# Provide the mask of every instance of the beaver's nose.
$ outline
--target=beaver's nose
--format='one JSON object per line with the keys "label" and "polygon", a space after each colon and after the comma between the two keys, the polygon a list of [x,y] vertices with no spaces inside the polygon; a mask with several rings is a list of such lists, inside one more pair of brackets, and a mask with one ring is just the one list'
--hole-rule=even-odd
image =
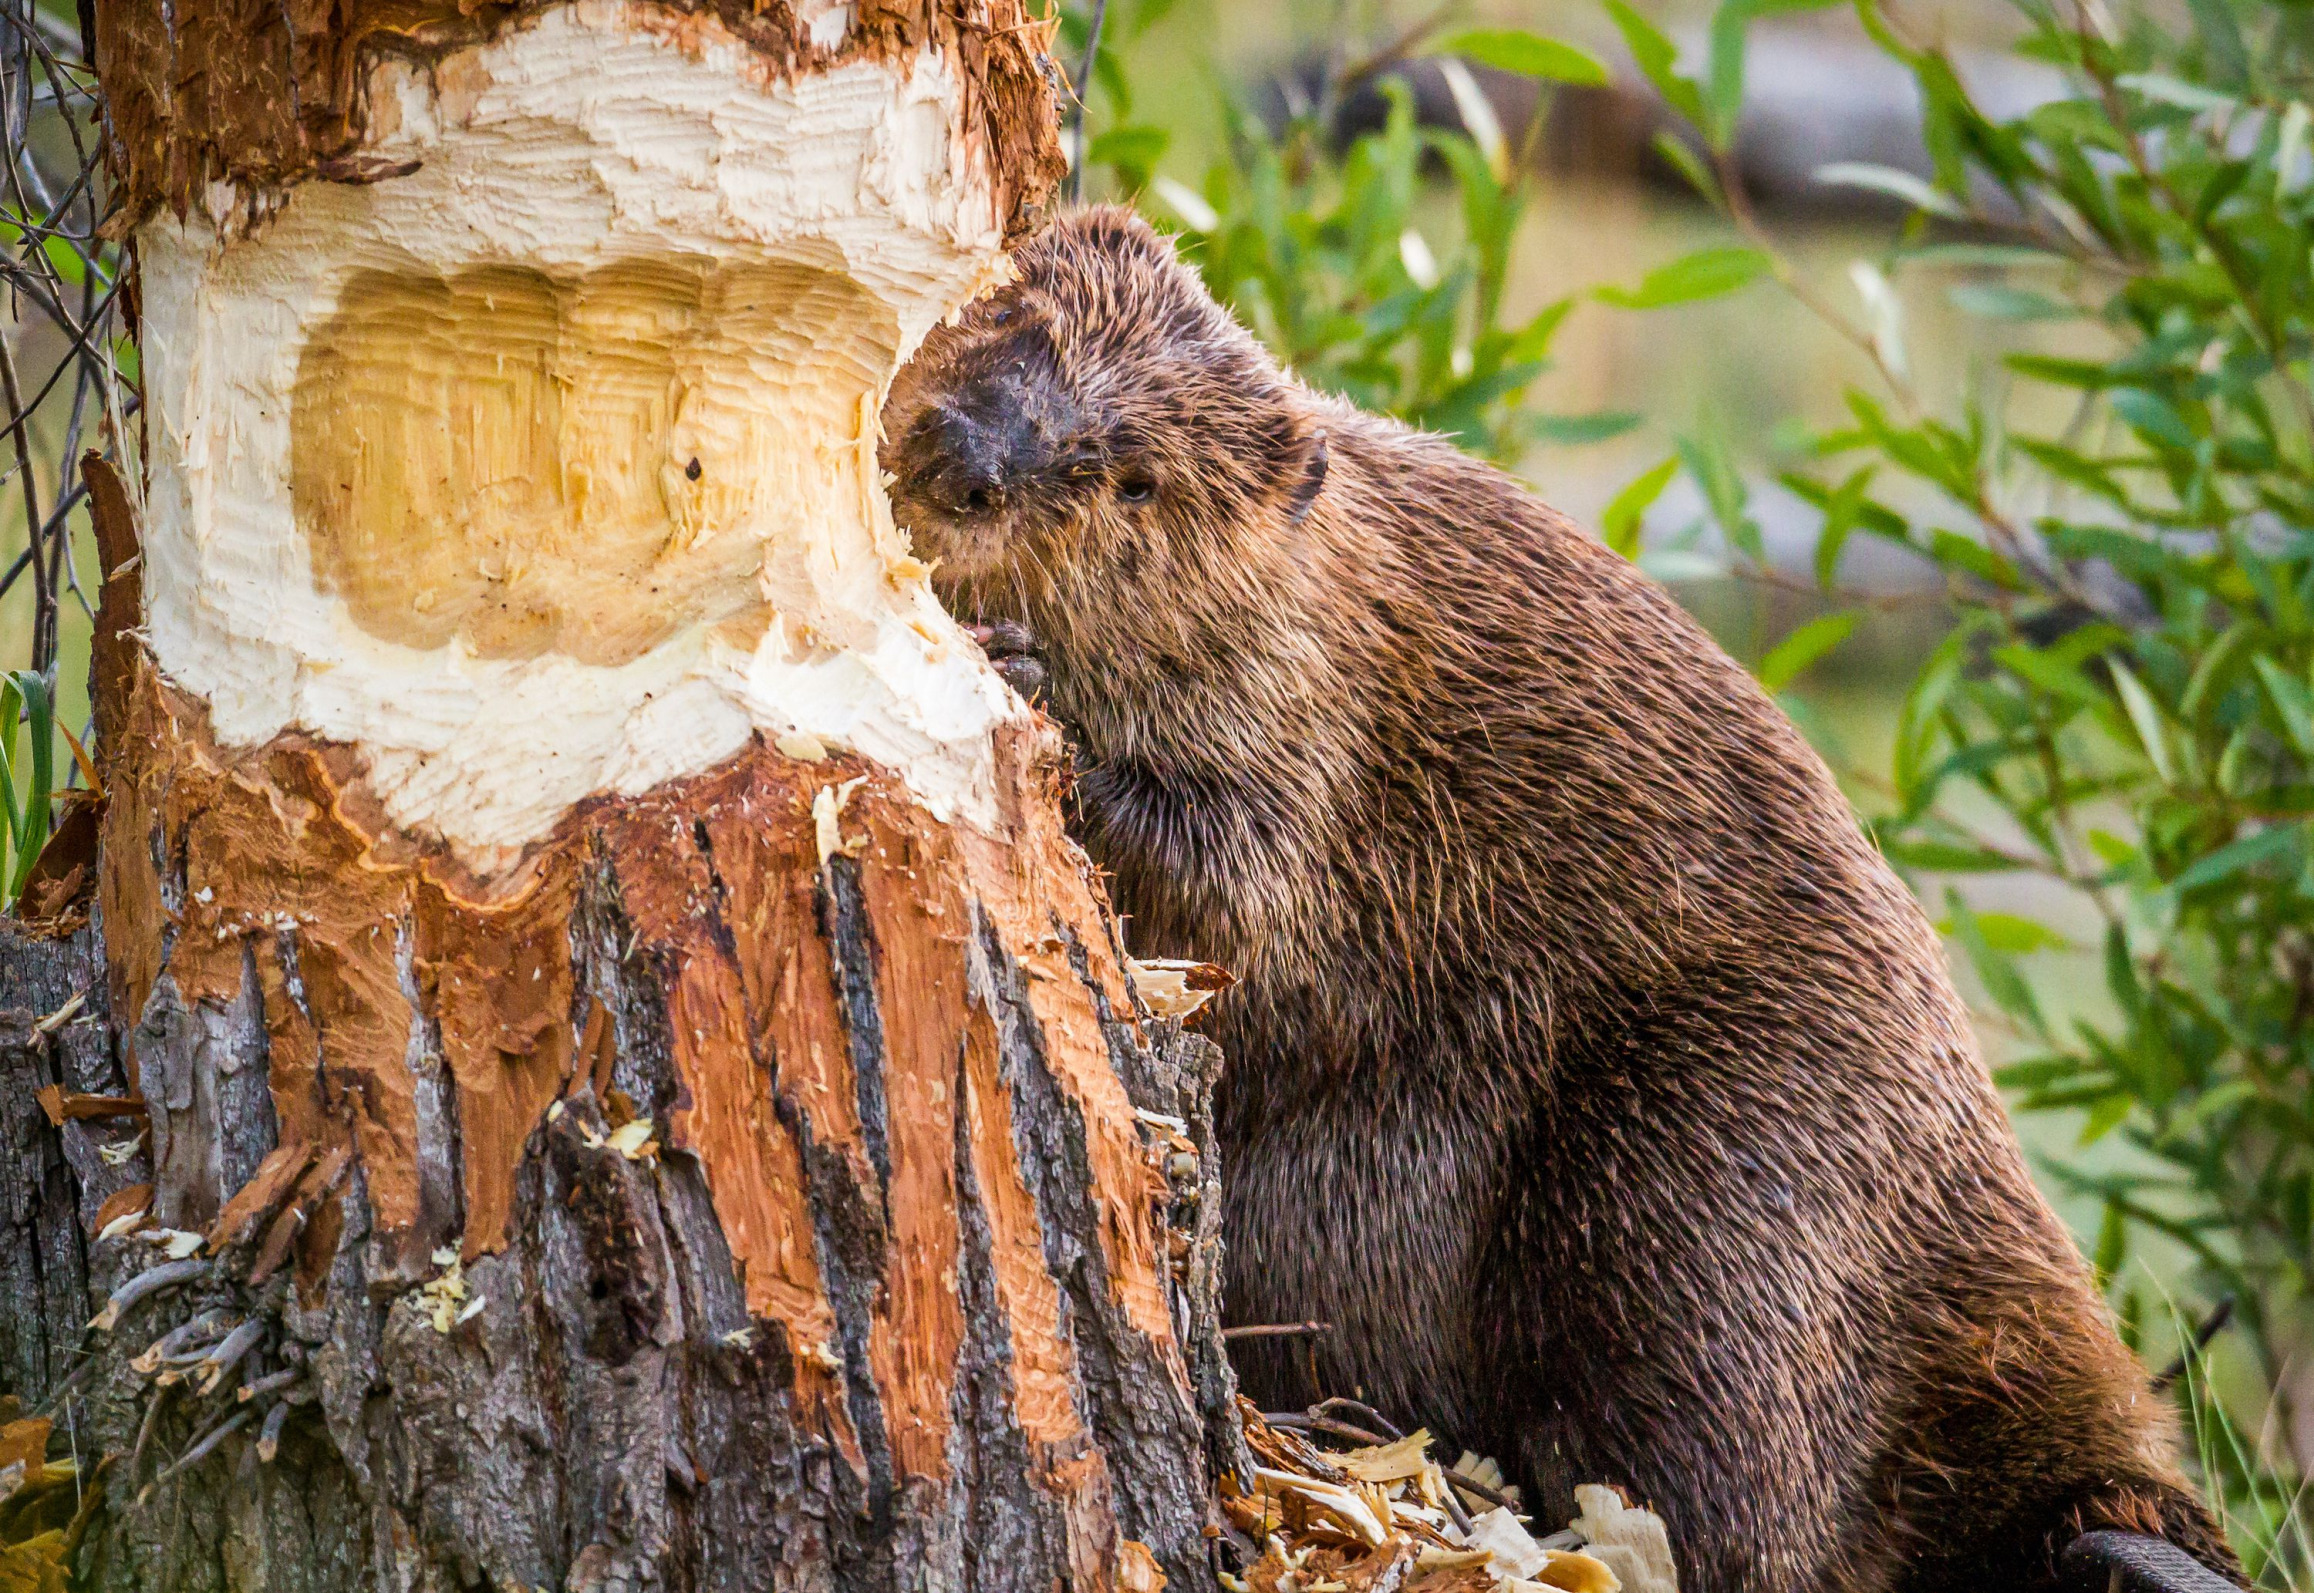
{"label": "beaver's nose", "polygon": [[969,384],[930,407],[915,424],[903,453],[910,489],[954,516],[984,515],[1002,507],[1008,492],[1046,463],[1050,445],[1031,402],[1015,383],[999,378]]}

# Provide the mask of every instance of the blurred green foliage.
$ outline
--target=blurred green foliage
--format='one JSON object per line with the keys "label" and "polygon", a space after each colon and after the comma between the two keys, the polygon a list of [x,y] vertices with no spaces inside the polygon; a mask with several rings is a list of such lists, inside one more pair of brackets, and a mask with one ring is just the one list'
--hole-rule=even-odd
{"label": "blurred green foliage", "polygon": [[[1768,649],[1755,667],[1779,691],[1846,640],[1883,596],[1842,586],[1843,553],[1858,534],[1902,547],[1936,573],[1953,623],[1906,694],[1888,767],[1854,772],[1881,846],[1943,908],[1943,927],[1974,969],[2009,1056],[1998,1077],[2020,1111],[2076,1114],[2082,1149],[2047,1172],[2104,1210],[2095,1259],[2134,1341],[2158,1311],[2191,1325],[2233,1299],[2259,1386],[2220,1400],[2198,1359],[2178,1385],[2204,1467],[2252,1570],[2279,1586],[2307,1571],[2287,1442],[2314,1390],[2291,1372],[2314,1351],[2314,407],[2307,364],[2314,349],[2314,8],[2272,0],[2210,0],[2112,11],[2102,0],[2018,0],[2018,54],[2062,73],[2062,95],[2013,117],[1987,114],[1939,47],[1912,40],[1877,0],[1852,0],[1863,30],[1917,82],[1928,174],[1854,163],[1818,173],[1889,205],[1886,247],[1849,268],[1856,310],[1809,279],[1748,204],[1732,152],[1744,98],[1747,29],[1759,17],[1827,0],[1724,0],[1699,51],[1684,51],[1624,0],[1602,2],[1677,126],[1656,149],[1727,222],[1727,237],[1594,298],[1636,312],[1776,282],[1854,343],[1877,374],[1832,417],[1796,417],[1779,484],[1816,512],[1813,570],[1788,572],[1771,559],[1758,515],[1760,486],[1723,436],[1700,426],[1606,508],[1601,533],[1629,557],[1700,559],[1772,586],[1815,588],[1821,610]],[[1383,128],[1335,150],[1324,140],[1337,83],[1280,129],[1233,107],[1228,152],[1192,191],[1161,176],[1162,130],[1090,146],[1114,190],[1169,209],[1217,293],[1308,380],[1512,462],[1535,440],[1606,435],[1634,416],[1537,416],[1525,403],[1571,300],[1511,325],[1500,314],[1519,210],[1518,159],[1481,113],[1459,135],[1418,128],[1401,95]],[[1978,324],[1993,356],[1955,396],[1925,394],[1912,380],[1900,291],[1927,281]],[[1498,31],[1457,39],[1474,58],[1579,82],[1594,62],[1553,41]],[[2108,998],[2079,1015],[2034,954],[2068,946],[2085,922]],[[2194,1298],[2149,1300],[2130,1254],[2151,1233],[2185,1250]],[[1711,535],[1668,550],[1648,514],[1683,477]],[[1993,874],[2053,907],[2039,916],[1972,908],[1968,881]],[[1121,119],[1131,108],[1119,73],[1100,78]]]}
{"label": "blurred green foliage", "polygon": [[[1868,352],[1881,380],[1845,394],[1845,415],[1812,431],[1782,484],[1820,512],[1815,578],[1836,602],[1843,545],[1858,533],[1900,544],[1940,574],[1955,623],[1906,695],[1874,830],[1891,860],[1940,881],[1948,929],[2015,1044],[1998,1077],[2021,1111],[2080,1113],[2083,1149],[2115,1135],[2129,1147],[2060,1159],[2049,1171],[2104,1204],[2096,1260],[2133,1332],[2148,1309],[2122,1265],[2148,1232],[2185,1248],[2202,1301],[2235,1300],[2265,1384],[2241,1421],[2208,1396],[2187,1403],[2247,1561],[2277,1581],[2304,1571],[2283,1446],[2233,1442],[2239,1428],[2295,1429],[2314,1262],[2314,410],[2308,394],[2314,165],[2308,149],[2314,12],[2265,0],[2199,0],[2175,13],[2020,0],[2019,54],[2062,70],[2065,93],[2014,118],[1987,115],[1940,50],[1910,41],[1874,0],[1857,0],[1863,27],[1917,82],[1933,178],[1856,165],[1830,175],[1893,198],[1910,212],[1882,257],[1854,267],[1861,318],[1817,299],[1743,202],[1729,155],[1745,0],[1721,9],[1703,77],[1683,80],[1660,50],[1649,67],[1668,100],[1693,107],[1690,178],[1760,261]],[[2040,918],[1972,910],[1959,879],[2024,875],[2094,929],[2109,1004],[2060,1020],[2022,957],[2065,940]],[[1928,399],[1910,381],[1893,278],[1934,272],[2001,358],[1954,400]],[[1738,562],[1766,572],[1749,486],[1720,451],[1690,443],[1680,457]],[[1796,632],[1770,654],[1819,655],[1861,611],[1847,607]],[[2063,425],[2034,425],[2051,389],[2065,397]]]}
{"label": "blurred green foliage", "polygon": [[[1150,22],[1150,8],[1111,5],[1092,97],[1119,119],[1087,140],[1087,164],[1105,169],[1110,191],[1144,199],[1174,231],[1212,289],[1303,379],[1369,408],[1448,434],[1475,452],[1508,465],[1539,441],[1596,441],[1637,425],[1635,414],[1545,415],[1527,406],[1527,390],[1549,367],[1551,342],[1575,302],[1564,298],[1519,321],[1506,320],[1502,303],[1525,199],[1516,176],[1522,152],[1509,147],[1499,123],[1476,104],[1470,133],[1419,127],[1403,84],[1381,74],[1389,59],[1342,64],[1275,127],[1235,98],[1224,105],[1227,150],[1195,188],[1156,174],[1169,140],[1163,129],[1131,121],[1131,88],[1115,61],[1108,29],[1127,35]],[[1603,82],[1606,69],[1577,48],[1514,30],[1472,30],[1440,41],[1490,65],[1551,81]],[[1336,150],[1327,137],[1345,94],[1371,79],[1387,99],[1385,125]],[[1082,53],[1087,12],[1081,6],[1064,14],[1064,52]],[[1432,172],[1446,177],[1453,202],[1436,203]]]}

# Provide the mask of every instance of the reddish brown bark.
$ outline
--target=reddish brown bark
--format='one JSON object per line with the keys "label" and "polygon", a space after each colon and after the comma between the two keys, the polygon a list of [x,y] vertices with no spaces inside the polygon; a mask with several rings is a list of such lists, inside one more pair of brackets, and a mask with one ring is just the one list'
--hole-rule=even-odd
{"label": "reddish brown bark", "polygon": [[[422,58],[483,40],[545,8],[548,0],[126,0],[106,0],[94,7],[94,50],[113,125],[112,165],[123,203],[114,224],[122,235],[159,206],[183,215],[210,183],[222,181],[259,196],[304,179],[375,182],[391,174],[360,155],[368,111],[361,94],[365,68],[381,51]],[[990,150],[1009,241],[1033,229],[1064,166],[1054,128],[1054,82],[1045,52],[1054,26],[1019,0],[859,0],[841,45],[815,47],[800,13],[828,9],[781,0],[673,0],[637,9],[635,25],[682,31],[688,18],[712,15],[751,46],[768,74],[782,77],[864,57],[886,60],[936,48],[958,63],[978,94],[980,132]]]}
{"label": "reddish brown bark", "polygon": [[[1141,1541],[1178,1581],[1201,1579],[1205,1441],[1182,1338],[1212,1330],[1169,1267],[1167,1151],[1136,1119],[1117,1062],[1156,1078],[1166,1065],[1141,1037],[1096,883],[1059,828],[1039,743],[1025,734],[1003,750],[1011,810],[998,834],[938,826],[887,776],[848,758],[803,764],[761,747],[698,780],[576,812],[516,877],[482,886],[445,858],[367,824],[343,751],[292,737],[239,753],[214,746],[193,703],[140,660],[109,690],[103,921],[112,1011],[140,1014],[126,1050],[152,1115],[150,1222],[207,1235],[210,1271],[119,1330],[135,1349],[199,1306],[266,1323],[262,1366],[298,1370],[315,1419],[290,1418],[292,1442],[348,1453],[332,1400],[382,1443],[377,1407],[435,1379],[486,1406],[487,1363],[536,1360],[521,1414],[552,1430],[580,1417],[528,1401],[572,1373],[523,1320],[578,1305],[583,1360],[609,1370],[656,1360],[657,1406],[636,1389],[617,1429],[650,1427],[695,1494],[713,1485],[778,1508],[784,1487],[699,1438],[697,1411],[664,1385],[742,1360],[753,1417],[788,1431],[786,1469],[824,1467],[827,1513],[846,1518],[873,1570],[838,1585],[904,1585],[943,1550],[894,1536],[984,1508],[1019,1517],[1021,1565],[967,1569],[966,1584],[1107,1586]],[[658,1488],[659,1543],[598,1536],[604,1563],[711,1586],[714,1567],[799,1548],[794,1536],[698,1537],[678,1573],[679,1490]],[[404,1464],[489,1469],[507,1433],[461,1417]],[[577,1567],[451,1530],[456,1555],[520,1581]],[[329,1388],[346,1313],[370,1316],[378,1365],[350,1387]],[[221,1065],[216,1033],[236,1025],[266,1085],[262,1104]],[[846,787],[838,850],[821,857],[812,799]],[[447,1324],[429,1314],[453,1253],[468,1292]],[[398,1534],[370,1526],[367,1553]]]}
{"label": "reddish brown bark", "polygon": [[[514,866],[484,879],[382,817],[358,750],[296,733],[230,747],[145,649],[133,498],[99,461],[87,472],[106,581],[94,653],[102,798],[41,866],[44,940],[0,934],[0,1277],[0,1376],[83,1457],[99,1503],[73,1517],[72,1549],[90,1586],[147,1589],[1074,1588],[1208,1586],[1208,1476],[1236,1444],[1215,1312],[1210,1048],[1150,1019],[1133,994],[1100,886],[1061,828],[1046,733],[1015,728],[996,746],[997,819],[981,826],[937,822],[894,773],[848,755],[791,758],[760,741],[694,779],[581,804]],[[531,7],[123,0],[96,15],[128,220],[228,181],[252,220],[292,181],[391,179],[360,167],[363,66],[379,50],[433,50],[518,24]],[[941,48],[961,69],[1011,228],[1028,225],[1059,167],[1040,25],[1011,0],[862,5],[840,56]],[[825,66],[790,8],[716,6],[774,77]],[[682,31],[708,13],[638,5],[631,26]]]}

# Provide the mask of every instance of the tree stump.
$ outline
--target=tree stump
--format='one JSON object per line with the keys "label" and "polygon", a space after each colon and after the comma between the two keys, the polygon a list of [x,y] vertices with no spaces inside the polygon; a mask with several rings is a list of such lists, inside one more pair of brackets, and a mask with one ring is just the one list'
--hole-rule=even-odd
{"label": "tree stump", "polygon": [[923,330],[1002,271],[1002,245],[1033,224],[1059,166],[1045,29],[1010,0],[919,5],[236,6],[213,0],[123,0],[95,14],[122,204],[140,264],[145,464],[136,480],[88,466],[106,579],[95,662],[102,803],[42,860],[44,923],[0,946],[0,1173],[8,1192],[0,1366],[102,1495],[72,1541],[90,1586],[127,1589],[1208,1588],[1209,1478],[1238,1459],[1215,1301],[1218,1200],[1207,1107],[1218,1058],[1141,1005],[1097,880],[1060,825],[1058,745],[939,610],[886,507],[874,454],[884,385]]}

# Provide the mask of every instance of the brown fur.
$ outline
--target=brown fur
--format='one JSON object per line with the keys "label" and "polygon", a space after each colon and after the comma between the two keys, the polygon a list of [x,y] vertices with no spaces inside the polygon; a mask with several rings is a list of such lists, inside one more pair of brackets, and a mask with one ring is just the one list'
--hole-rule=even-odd
{"label": "brown fur", "polygon": [[[1232,1318],[1334,1322],[1315,1354],[1324,1393],[1352,1392],[1527,1473],[1542,1523],[1566,1520],[1575,1482],[1615,1482],[1667,1517],[1688,1593],[2023,1588],[2084,1525],[2159,1531],[2232,1576],[2239,1571],[2172,1462],[2172,1421],[2112,1329],[2073,1246],[2032,1185],[1924,915],[1859,830],[1823,766],[1761,690],[1659,589],[1501,474],[1447,444],[1313,392],[1279,371],[1145,225],[1118,211],[1073,216],[1021,251],[1021,281],[934,334],[896,385],[886,422],[900,514],[959,614],[1029,626],[1081,764],[1082,830],[1143,955],[1207,955],[1242,976],[1212,1018],[1230,1060],[1223,1109]],[[1253,1344],[1239,1362],[1250,1391],[1270,1408],[1315,1398],[1301,1348]]]}

